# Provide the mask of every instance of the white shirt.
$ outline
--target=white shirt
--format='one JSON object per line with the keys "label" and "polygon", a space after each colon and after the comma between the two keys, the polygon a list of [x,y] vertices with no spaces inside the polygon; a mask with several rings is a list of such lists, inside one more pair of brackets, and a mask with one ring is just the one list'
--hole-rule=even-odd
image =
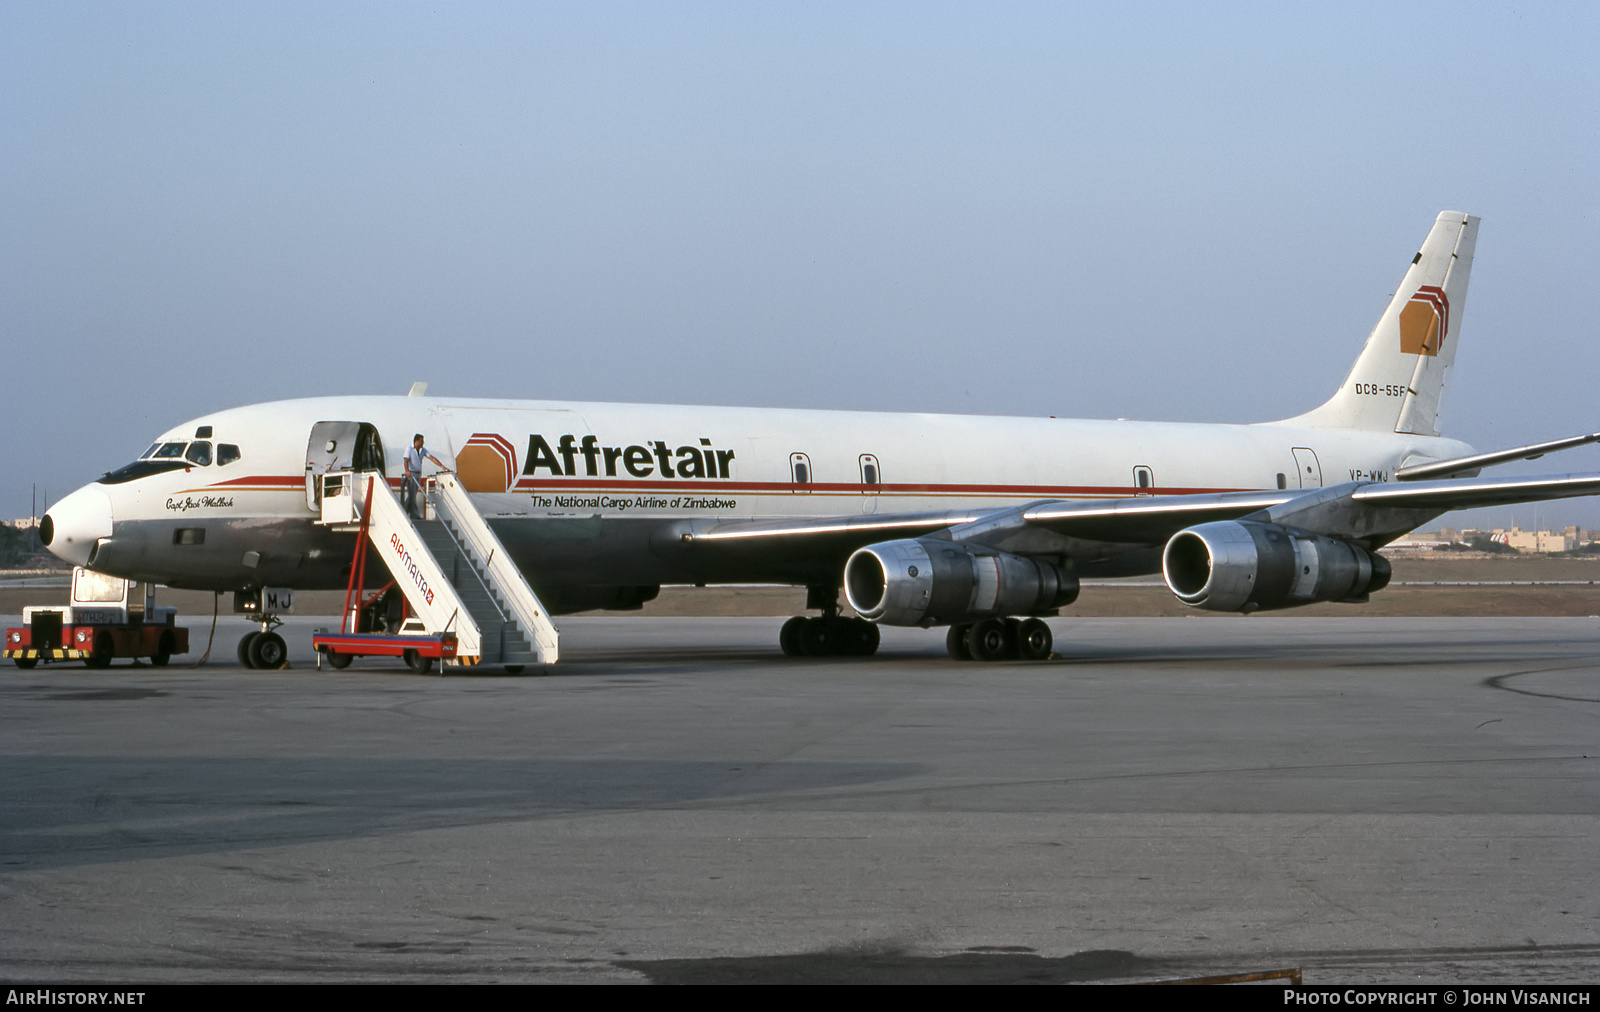
{"label": "white shirt", "polygon": [[427,452],[425,447],[419,448],[414,445],[406,451],[405,457],[407,469],[412,473],[420,475],[424,458],[433,456]]}

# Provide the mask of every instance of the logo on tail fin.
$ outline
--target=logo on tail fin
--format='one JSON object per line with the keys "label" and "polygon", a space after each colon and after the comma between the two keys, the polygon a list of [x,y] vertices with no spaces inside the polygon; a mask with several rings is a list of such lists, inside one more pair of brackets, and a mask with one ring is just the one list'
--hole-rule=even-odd
{"label": "logo on tail fin", "polygon": [[1401,352],[1408,354],[1437,356],[1449,331],[1449,300],[1441,287],[1428,285],[1420,288],[1403,309],[1399,317],[1401,344]]}

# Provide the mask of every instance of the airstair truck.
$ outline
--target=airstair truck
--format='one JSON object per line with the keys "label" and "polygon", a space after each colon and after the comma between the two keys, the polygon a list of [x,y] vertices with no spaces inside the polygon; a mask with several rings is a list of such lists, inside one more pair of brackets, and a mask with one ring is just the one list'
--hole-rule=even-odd
{"label": "airstair truck", "polygon": [[165,665],[173,655],[189,652],[188,628],[176,626],[176,608],[155,605],[155,585],[117,578],[78,567],[73,572],[68,606],[25,606],[22,626],[5,630],[4,653],[20,668],[29,669],[41,662],[82,661],[90,668],[107,667],[114,658],[146,658],[155,666]]}

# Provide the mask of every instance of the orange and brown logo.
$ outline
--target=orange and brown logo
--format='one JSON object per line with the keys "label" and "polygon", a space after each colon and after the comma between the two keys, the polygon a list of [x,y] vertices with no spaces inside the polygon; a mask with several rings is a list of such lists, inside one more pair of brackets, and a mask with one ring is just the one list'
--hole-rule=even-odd
{"label": "orange and brown logo", "polygon": [[1449,326],[1449,301],[1442,288],[1435,286],[1422,286],[1403,308],[1399,318],[1402,353],[1437,356],[1448,334]]}
{"label": "orange and brown logo", "polygon": [[517,476],[517,453],[512,444],[497,433],[477,433],[472,435],[456,456],[456,470],[462,485],[468,492],[501,493],[508,491]]}

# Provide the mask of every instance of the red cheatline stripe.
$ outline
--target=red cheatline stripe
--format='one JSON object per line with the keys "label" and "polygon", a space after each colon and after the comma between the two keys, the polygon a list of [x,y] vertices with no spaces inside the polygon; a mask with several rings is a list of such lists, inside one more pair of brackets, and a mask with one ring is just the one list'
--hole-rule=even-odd
{"label": "red cheatline stripe", "polygon": [[[304,489],[304,475],[294,476],[249,476],[180,491],[185,493],[224,490],[251,491],[268,491],[299,490]],[[397,477],[388,477],[387,482],[393,488],[401,487],[401,479]]]}
{"label": "red cheatline stripe", "polygon": [[1022,497],[1077,496],[1103,496],[1134,497],[1140,492],[1165,495],[1207,494],[1241,490],[1230,488],[1180,488],[1138,489],[1126,486],[1074,486],[904,483],[873,485],[817,482],[797,485],[785,482],[749,483],[717,483],[667,480],[630,480],[597,484],[584,479],[568,480],[524,478],[518,482],[515,491],[561,493],[671,492],[732,495],[747,494],[835,494],[864,495],[870,493],[882,496],[905,495],[997,495]]}
{"label": "red cheatline stripe", "polygon": [[[512,492],[584,493],[599,494],[653,492],[673,492],[682,494],[731,495],[793,494],[907,496],[949,496],[972,495],[1043,498],[1105,497],[1134,498],[1140,493],[1168,496],[1252,490],[1226,487],[1167,487],[1138,489],[1128,486],[1074,486],[977,484],[892,483],[871,485],[857,483],[723,482],[667,479],[609,480],[599,484],[589,479],[524,478],[518,480]],[[241,491],[279,491],[303,487],[303,476],[264,476],[239,479],[182,491],[203,493],[223,489]],[[390,486],[398,486],[399,479],[389,479]]]}
{"label": "red cheatline stripe", "polygon": [[212,488],[219,488],[243,486],[262,487],[304,487],[304,475],[297,476],[247,476],[228,480],[205,487]]}

